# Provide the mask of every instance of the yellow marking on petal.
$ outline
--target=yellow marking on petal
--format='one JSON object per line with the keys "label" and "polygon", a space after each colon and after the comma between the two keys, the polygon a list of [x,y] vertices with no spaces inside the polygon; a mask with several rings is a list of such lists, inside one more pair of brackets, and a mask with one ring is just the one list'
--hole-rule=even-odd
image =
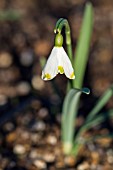
{"label": "yellow marking on petal", "polygon": [[75,76],[73,71],[71,75],[70,74],[70,79],[75,79]]}
{"label": "yellow marking on petal", "polygon": [[43,77],[43,78],[48,80],[51,79],[51,75],[48,73],[46,73]]}
{"label": "yellow marking on petal", "polygon": [[62,66],[58,66],[58,72],[61,74],[65,73],[64,72],[64,70]]}

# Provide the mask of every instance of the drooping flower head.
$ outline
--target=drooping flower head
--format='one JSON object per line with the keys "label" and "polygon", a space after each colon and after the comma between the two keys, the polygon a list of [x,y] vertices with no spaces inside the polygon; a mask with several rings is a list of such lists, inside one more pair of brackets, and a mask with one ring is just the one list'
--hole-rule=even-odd
{"label": "drooping flower head", "polygon": [[76,78],[75,77],[74,73],[74,69],[73,68],[70,60],[63,47],[62,48],[63,40],[63,36],[59,33],[58,33],[55,38],[55,45],[52,50],[50,55],[44,68],[42,72],[42,79],[45,80],[50,80],[54,78],[58,73],[63,74],[63,73],[65,74],[67,78],[72,79]]}

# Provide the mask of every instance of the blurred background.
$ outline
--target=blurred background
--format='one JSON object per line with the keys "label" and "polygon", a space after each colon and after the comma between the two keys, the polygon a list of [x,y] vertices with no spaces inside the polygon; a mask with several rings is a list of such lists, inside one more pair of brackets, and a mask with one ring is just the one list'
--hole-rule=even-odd
{"label": "blurred background", "polygon": [[[34,119],[44,119],[53,122],[48,115],[48,111],[53,117],[52,113],[61,112],[61,105],[65,94],[66,84],[67,80],[64,75],[57,76],[53,82],[45,82],[41,80],[41,72],[42,70],[40,62],[43,58],[47,58],[54,44],[54,28],[57,20],[62,17],[68,19],[71,28],[73,47],[76,51],[76,45],[78,37],[79,37],[80,29],[83,17],[84,7],[87,1],[88,0],[65,0],[63,1],[59,0],[55,1],[49,0],[0,0],[0,126],[2,127],[1,132],[1,143],[5,141],[10,143],[14,142],[16,133],[20,134],[20,131],[14,131],[17,126],[25,125],[24,129],[29,124],[30,129],[37,128],[39,131],[41,127],[43,130],[45,127],[41,120],[39,125],[37,125]],[[91,90],[92,99],[88,97],[86,99],[89,103],[86,109],[90,109],[94,105],[94,101],[113,83],[113,46],[113,0],[89,0],[92,2],[94,9],[94,26],[89,57],[89,59],[84,82],[84,86],[89,87]],[[5,154],[15,154],[13,153],[2,149],[2,156],[0,156],[0,160],[2,160]],[[105,108],[113,108],[113,100],[111,99]],[[9,162],[6,159],[4,165],[2,165],[0,170],[8,166]],[[16,120],[11,118],[18,114],[19,115]],[[13,136],[6,136],[13,131]],[[10,147],[8,143],[9,150],[16,145]],[[56,129],[54,133],[58,133]],[[6,145],[2,146],[3,149]]]}

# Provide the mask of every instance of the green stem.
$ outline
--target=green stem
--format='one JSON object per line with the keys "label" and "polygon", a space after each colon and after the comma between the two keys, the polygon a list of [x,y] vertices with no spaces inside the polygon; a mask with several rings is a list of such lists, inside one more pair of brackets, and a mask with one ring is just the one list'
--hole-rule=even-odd
{"label": "green stem", "polygon": [[71,61],[72,61],[72,55],[73,57],[72,51],[71,36],[70,27],[68,22],[67,19],[61,18],[57,21],[54,31],[56,34],[57,32],[60,33],[61,33],[61,32],[63,28],[64,27],[65,27],[65,31],[66,39],[67,50],[68,56],[69,56]]}

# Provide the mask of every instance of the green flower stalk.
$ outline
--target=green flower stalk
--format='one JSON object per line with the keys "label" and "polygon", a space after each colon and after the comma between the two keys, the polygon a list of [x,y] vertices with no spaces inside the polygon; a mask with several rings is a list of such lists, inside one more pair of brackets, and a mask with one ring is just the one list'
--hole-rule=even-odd
{"label": "green flower stalk", "polygon": [[57,33],[57,32],[60,33],[62,32],[62,28],[65,27],[66,42],[67,48],[67,52],[70,59],[72,61],[73,54],[72,53],[72,48],[71,37],[71,33],[69,24],[67,20],[67,19],[62,18],[58,20],[55,27],[54,32]]}

